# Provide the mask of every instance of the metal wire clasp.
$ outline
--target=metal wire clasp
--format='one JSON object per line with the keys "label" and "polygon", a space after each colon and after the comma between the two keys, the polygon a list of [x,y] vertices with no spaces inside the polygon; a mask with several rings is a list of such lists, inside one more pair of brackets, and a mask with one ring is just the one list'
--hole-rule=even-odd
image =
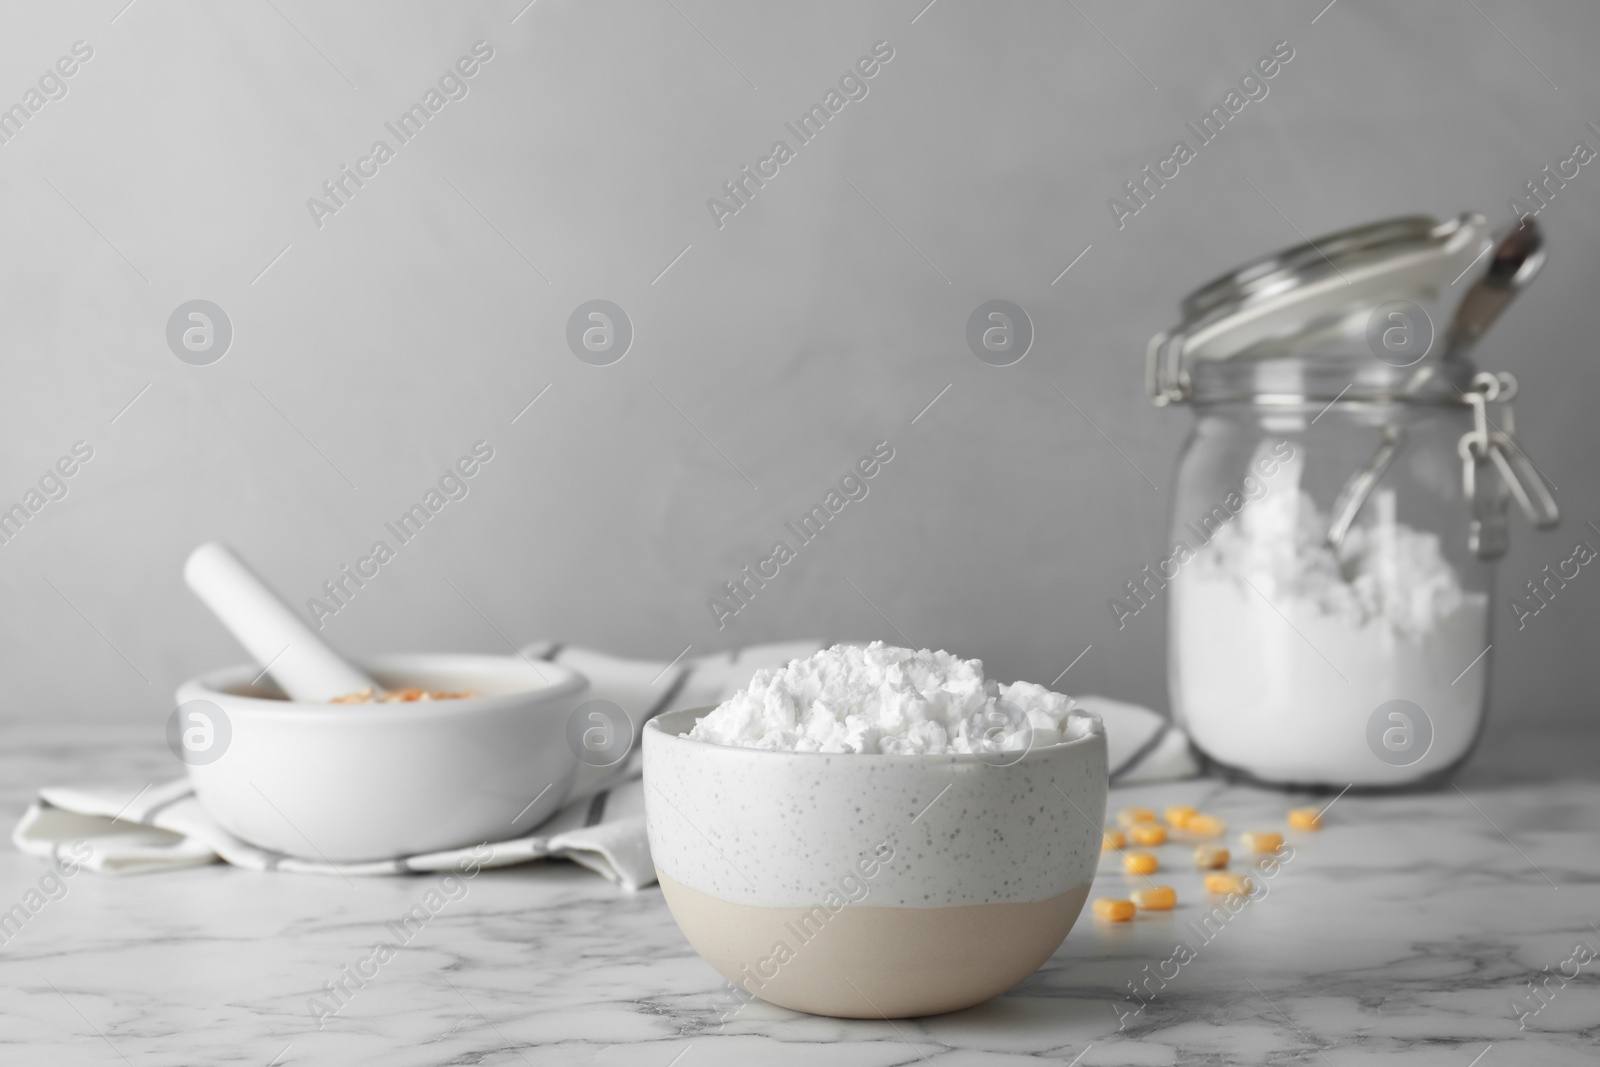
{"label": "metal wire clasp", "polygon": [[1163,407],[1171,403],[1186,401],[1189,396],[1189,377],[1181,362],[1181,343],[1173,346],[1168,343],[1172,338],[1171,331],[1163,331],[1152,338],[1147,348],[1146,377],[1147,389],[1155,406]]}
{"label": "metal wire clasp", "polygon": [[[1544,478],[1513,435],[1515,419],[1512,403],[1519,389],[1516,378],[1508,372],[1478,372],[1464,398],[1473,409],[1474,427],[1460,438],[1457,449],[1463,463],[1463,492],[1472,509],[1468,546],[1479,558],[1494,559],[1506,554],[1509,543],[1506,499],[1514,497],[1525,516],[1536,528],[1547,529],[1559,524],[1560,512]],[[1489,405],[1498,405],[1499,424],[1490,416]]]}

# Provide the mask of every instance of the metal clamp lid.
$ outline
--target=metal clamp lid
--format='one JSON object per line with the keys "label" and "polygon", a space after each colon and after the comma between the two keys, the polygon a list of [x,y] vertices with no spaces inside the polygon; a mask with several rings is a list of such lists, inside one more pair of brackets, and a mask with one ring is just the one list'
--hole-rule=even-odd
{"label": "metal clamp lid", "polygon": [[[1298,360],[1307,364],[1345,365],[1365,360],[1352,399],[1399,395],[1402,382],[1420,380],[1420,370],[1404,372],[1373,360],[1365,334],[1374,311],[1392,301],[1405,301],[1420,309],[1430,331],[1429,364],[1437,364],[1446,345],[1431,345],[1432,323],[1450,320],[1450,305],[1462,295],[1450,285],[1493,245],[1487,220],[1480,214],[1468,213],[1442,223],[1425,216],[1407,216],[1351,228],[1257,260],[1200,287],[1182,301],[1183,322],[1153,337],[1147,351],[1147,388],[1156,406],[1191,400],[1242,399],[1253,393],[1283,391],[1251,382],[1250,373],[1271,363],[1280,364],[1271,380],[1296,380],[1280,366]],[[1210,381],[1227,382],[1222,396],[1195,379],[1202,368]],[[1304,399],[1312,399],[1314,390],[1300,389]]]}

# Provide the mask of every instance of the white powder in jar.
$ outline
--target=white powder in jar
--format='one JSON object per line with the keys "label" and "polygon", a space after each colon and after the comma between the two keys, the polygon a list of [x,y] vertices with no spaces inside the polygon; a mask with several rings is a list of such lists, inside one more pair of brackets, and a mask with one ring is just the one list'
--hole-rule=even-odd
{"label": "white powder in jar", "polygon": [[775,670],[759,670],[747,686],[700,719],[687,735],[692,739],[745,748],[819,753],[932,754],[1019,751],[1072,739],[1082,724],[1069,728],[1072,699],[1027,681],[1004,685],[985,678],[981,660],[959,658],[947,652],[898,648],[876,641],[865,647],[838,644]]}
{"label": "white powder in jar", "polygon": [[[1220,762],[1275,783],[1397,784],[1447,766],[1466,753],[1482,720],[1487,663],[1465,670],[1488,644],[1487,594],[1465,590],[1435,535],[1394,521],[1394,491],[1381,489],[1368,504],[1374,523],[1351,528],[1342,547],[1343,565],[1325,541],[1328,517],[1306,493],[1279,492],[1252,503],[1200,550],[1173,581],[1171,649],[1175,711],[1197,746]],[[1417,704],[1431,722],[1431,747],[1417,764],[1399,768],[1375,756],[1368,739],[1368,721],[1379,706],[1397,698]]]}

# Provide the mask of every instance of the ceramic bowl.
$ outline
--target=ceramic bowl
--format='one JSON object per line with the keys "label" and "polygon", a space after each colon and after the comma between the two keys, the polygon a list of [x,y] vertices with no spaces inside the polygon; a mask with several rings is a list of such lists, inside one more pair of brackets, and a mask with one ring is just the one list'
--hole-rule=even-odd
{"label": "ceramic bowl", "polygon": [[894,1018],[947,1012],[975,1005],[1009,989],[1038,969],[1064,941],[1088,895],[1099,857],[1107,790],[1106,741],[1099,718],[1074,711],[1065,741],[1021,754],[905,756],[771,752],[713,744],[682,737],[709,707],[665,714],[648,723],[642,735],[647,823],[652,855],[667,904],[690,944],[723,976],[750,995],[799,1011],[839,1017]]}
{"label": "ceramic bowl", "polygon": [[255,665],[231,667],[191,680],[178,689],[180,709],[189,701],[206,700],[224,713],[204,762],[185,762],[200,803],[224,829],[253,845],[313,861],[356,862],[419,854],[521,836],[554,811],[567,796],[579,759],[567,740],[568,718],[589,686],[586,678],[557,664],[496,656],[453,654],[393,654],[359,662],[385,688],[421,687],[478,694],[460,699],[394,704],[314,704],[289,701],[268,681],[252,682],[262,671]]}

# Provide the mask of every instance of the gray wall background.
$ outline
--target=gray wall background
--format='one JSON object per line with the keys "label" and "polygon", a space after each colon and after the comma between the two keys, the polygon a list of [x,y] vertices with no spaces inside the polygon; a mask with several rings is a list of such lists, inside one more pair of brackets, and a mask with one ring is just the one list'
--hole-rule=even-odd
{"label": "gray wall background", "polygon": [[[1047,681],[1092,644],[1061,686],[1165,706],[1163,616],[1146,612],[1118,633],[1105,600],[1162,548],[1172,465],[1191,416],[1150,407],[1142,386],[1143,347],[1194,285],[1252,256],[1376,216],[1479,209],[1504,222],[1507,198],[1600,122],[1600,9],[1585,4],[1431,3],[1160,4],[936,2],[749,5],[721,2],[391,4],[107,2],[0,7],[0,103],[10,105],[80,39],[95,55],[0,153],[0,497],[8,506],[80,438],[95,456],[0,554],[0,667],[6,716],[161,721],[182,678],[243,657],[181,584],[181,560],[203,538],[231,541],[297,604],[359,555],[476,440],[491,441],[496,459],[325,628],[345,650],[486,649],[545,635],[662,660],[785,636],[895,636],[982,657],[995,675]],[[1493,699],[1500,722],[1577,720],[1593,706],[1600,579],[1586,573],[1522,633],[1515,632],[1504,592],[1569,553],[1583,521],[1600,518],[1596,419],[1600,172],[1587,166],[1540,217],[1552,236],[1548,269],[1480,350],[1480,359],[1523,376],[1522,436],[1559,488],[1569,523],[1548,537],[1520,526],[1501,574]],[[721,632],[705,602],[880,438],[897,450],[870,490]],[[1281,39],[1296,53],[1269,89],[1119,233],[1105,202]],[[704,204],[881,39],[896,51],[869,88],[719,232]],[[495,57],[344,209],[317,229],[305,203],[481,38]],[[997,296],[1024,306],[1037,329],[1032,353],[1008,369],[980,364],[962,337],[971,310]],[[621,362],[594,368],[566,350],[567,316],[594,297],[625,307],[637,336]],[[167,316],[195,297],[223,306],[236,334],[219,363],[189,367],[167,350]]]}

